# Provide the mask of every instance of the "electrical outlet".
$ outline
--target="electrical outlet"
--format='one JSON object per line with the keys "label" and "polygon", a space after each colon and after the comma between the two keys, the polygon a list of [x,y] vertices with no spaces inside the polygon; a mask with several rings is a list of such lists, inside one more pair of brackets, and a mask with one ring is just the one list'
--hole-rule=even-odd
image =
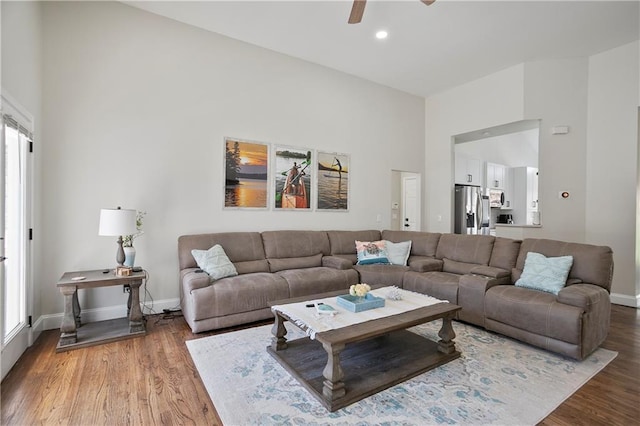
{"label": "electrical outlet", "polygon": [[130,293],[130,286],[128,285],[123,285],[123,293]]}

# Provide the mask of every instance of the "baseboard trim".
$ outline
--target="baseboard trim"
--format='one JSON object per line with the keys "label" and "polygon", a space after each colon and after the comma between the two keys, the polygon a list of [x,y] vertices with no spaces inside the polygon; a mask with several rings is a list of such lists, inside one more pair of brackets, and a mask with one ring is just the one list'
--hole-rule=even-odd
{"label": "baseboard trim", "polygon": [[621,294],[613,293],[610,296],[611,303],[619,305],[627,306],[629,307],[640,308],[640,294],[633,296],[625,295]]}
{"label": "baseboard trim", "polygon": [[[91,322],[107,320],[119,318],[126,316],[127,309],[126,304],[109,307],[81,310],[81,322]],[[64,313],[58,313],[54,314],[42,315],[35,323],[33,327],[34,333],[38,334],[44,330],[59,329],[64,315]],[[165,309],[179,309],[180,304],[180,300],[176,298],[174,299],[159,300],[152,303],[148,302],[144,305],[140,305],[144,315],[160,313]]]}

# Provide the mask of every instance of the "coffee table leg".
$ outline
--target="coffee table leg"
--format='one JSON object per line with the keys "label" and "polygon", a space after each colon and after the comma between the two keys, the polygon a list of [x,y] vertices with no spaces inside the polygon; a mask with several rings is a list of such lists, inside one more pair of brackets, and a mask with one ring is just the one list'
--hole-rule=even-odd
{"label": "coffee table leg", "polygon": [[284,325],[284,319],[278,312],[274,312],[275,316],[275,321],[271,331],[274,337],[272,339],[271,347],[274,351],[283,350],[287,348],[287,341],[285,337],[287,331]]}
{"label": "coffee table leg", "polygon": [[452,326],[452,317],[442,317],[442,326],[438,334],[441,339],[438,343],[438,351],[445,354],[450,354],[455,352],[455,345],[453,340],[456,336]]}
{"label": "coffee table leg", "polygon": [[345,386],[342,380],[344,377],[343,371],[341,367],[339,355],[345,346],[344,344],[332,345],[323,343],[323,346],[328,355],[327,365],[323,371],[323,375],[326,379],[323,383],[323,395],[326,400],[331,401],[335,400],[345,395]]}

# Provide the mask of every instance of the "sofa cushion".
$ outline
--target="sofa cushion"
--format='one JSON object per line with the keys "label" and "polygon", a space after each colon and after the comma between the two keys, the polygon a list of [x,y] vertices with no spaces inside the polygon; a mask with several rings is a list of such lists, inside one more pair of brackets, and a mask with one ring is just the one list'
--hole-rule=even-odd
{"label": "sofa cushion", "polygon": [[535,252],[528,252],[526,257],[524,269],[520,277],[515,284],[517,286],[548,292],[557,295],[560,290],[564,287],[573,262],[573,256],[548,257]]}
{"label": "sofa cushion", "polygon": [[368,265],[357,265],[353,267],[358,271],[360,278],[360,282],[369,284],[373,287],[392,286],[402,287],[404,274],[405,272],[409,271],[409,267],[400,265],[382,264],[372,264]]}
{"label": "sofa cushion", "polygon": [[412,241],[405,241],[397,243],[392,242],[384,239],[385,246],[388,256],[389,262],[394,265],[406,266],[410,253],[411,249]]}
{"label": "sofa cushion", "polygon": [[421,272],[442,271],[444,260],[432,258],[420,256],[410,256],[408,263],[412,271]]}
{"label": "sofa cushion", "polygon": [[356,240],[363,241],[376,241],[381,239],[380,231],[374,230],[364,230],[362,231],[327,231],[327,235],[330,243],[330,253],[331,255],[353,259],[353,264],[356,264],[356,249],[354,243]]}
{"label": "sofa cushion", "polygon": [[218,243],[208,250],[201,250],[193,249],[191,252],[199,267],[208,274],[211,280],[214,281],[226,277],[238,275],[238,272],[227,256],[223,248]]}
{"label": "sofa cushion", "polygon": [[471,235],[445,234],[440,237],[437,249],[436,257],[440,259],[446,258],[454,261],[484,265],[488,265],[491,257],[495,237],[483,235]]}
{"label": "sofa cushion", "polygon": [[329,255],[329,241],[325,232],[319,231],[266,231],[261,234],[264,246],[265,254],[267,259],[274,259],[306,257],[320,254]]}
{"label": "sofa cushion", "polygon": [[192,299],[198,302],[193,304],[193,320],[200,320],[268,308],[270,301],[285,299],[289,298],[289,288],[286,280],[276,274],[270,273],[254,273],[235,276],[221,279],[204,288],[195,289],[190,292]]}
{"label": "sofa cushion", "polygon": [[613,256],[611,248],[607,246],[599,246],[587,244],[575,243],[544,239],[525,239],[522,243],[515,268],[519,272],[513,273],[513,280],[517,279],[524,268],[527,253],[531,251],[543,254],[548,257],[552,257],[569,255],[573,256],[573,265],[569,274],[569,279],[579,280],[585,283],[589,283],[597,285],[610,291],[613,272]]}
{"label": "sofa cushion", "polygon": [[548,293],[510,285],[500,285],[488,289],[485,295],[485,317],[521,330],[574,344],[581,344],[583,309],[578,307],[558,302],[555,295]]}
{"label": "sofa cushion", "polygon": [[324,267],[316,267],[318,268],[294,269],[280,271],[273,274],[284,278],[288,285],[289,289],[290,297],[309,296],[339,290],[343,290],[347,294],[350,286],[359,282],[358,272],[354,269],[342,270]]}
{"label": "sofa cushion", "polygon": [[226,254],[237,270],[238,274],[242,274],[254,272],[269,272],[269,266],[266,260],[261,234],[257,232],[229,232],[225,233],[216,233],[179,236],[178,243],[179,269],[195,268],[197,264],[191,252],[192,249],[206,250],[217,244],[223,247]]}
{"label": "sofa cushion", "polygon": [[457,303],[458,295],[458,286],[461,275],[444,272],[434,272],[420,273],[413,271],[409,271],[404,274],[403,281],[403,288],[407,290],[425,294],[443,300],[447,300],[452,303]]}
{"label": "sofa cushion", "polygon": [[384,230],[382,233],[382,239],[394,242],[400,242],[409,240],[412,242],[411,255],[416,256],[435,257],[439,240],[442,234],[438,233],[434,233],[415,231],[400,231]]}
{"label": "sofa cushion", "polygon": [[358,260],[357,265],[378,264],[390,264],[384,241],[357,241],[356,239],[355,244]]}
{"label": "sofa cushion", "polygon": [[444,257],[442,271],[445,272],[462,275],[471,273],[472,269],[479,265],[463,262],[459,262],[445,258]]}
{"label": "sofa cushion", "polygon": [[490,259],[489,266],[500,268],[509,271],[515,267],[521,245],[521,241],[517,240],[499,237],[496,237]]}
{"label": "sofa cushion", "polygon": [[322,262],[323,254],[317,254],[312,256],[289,258],[272,258],[268,259],[269,264],[271,272],[277,272],[282,270],[291,269],[299,269],[317,267],[322,266]]}

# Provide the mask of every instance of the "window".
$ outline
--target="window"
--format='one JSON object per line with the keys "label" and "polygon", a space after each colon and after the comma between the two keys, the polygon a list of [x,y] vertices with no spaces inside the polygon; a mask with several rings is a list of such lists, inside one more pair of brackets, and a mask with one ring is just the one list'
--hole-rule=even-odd
{"label": "window", "polygon": [[0,188],[0,238],[0,257],[1,261],[0,274],[2,289],[2,343],[3,349],[27,324],[27,278],[29,259],[29,232],[30,162],[29,154],[32,149],[32,133],[10,115],[2,114],[2,146],[0,150],[0,174],[2,181]]}

